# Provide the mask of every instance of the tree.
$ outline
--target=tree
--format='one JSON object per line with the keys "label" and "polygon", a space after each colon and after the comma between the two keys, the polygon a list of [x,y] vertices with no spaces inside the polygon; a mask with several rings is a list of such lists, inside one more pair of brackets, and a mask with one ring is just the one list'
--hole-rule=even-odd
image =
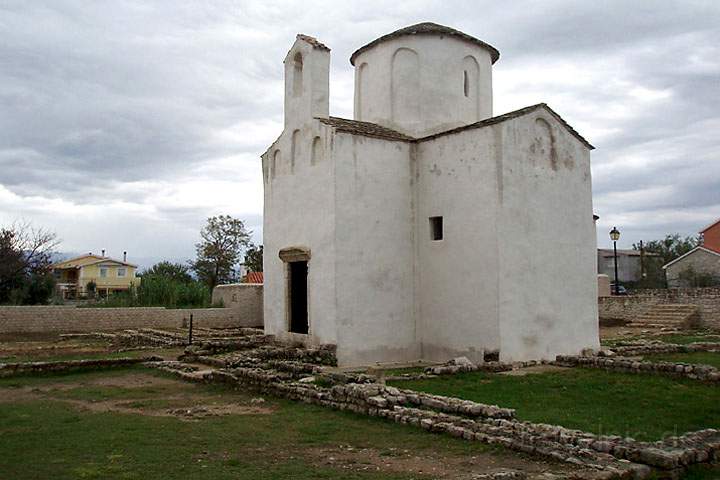
{"label": "tree", "polygon": [[244,261],[245,266],[249,272],[263,272],[263,246],[261,245],[257,246],[253,244],[251,244],[246,251]]}
{"label": "tree", "polygon": [[[645,252],[654,253],[660,255],[663,261],[663,265],[683,255],[701,244],[701,236],[689,236],[682,238],[678,233],[666,235],[663,240],[655,240],[644,243],[643,248]],[[633,244],[633,249],[639,250],[639,244]]]}
{"label": "tree", "polygon": [[[665,277],[665,273],[661,267],[666,264],[690,251],[701,243],[701,236],[689,236],[682,238],[678,233],[666,235],[664,239],[660,240],[653,240],[643,244],[643,251],[647,253],[653,253],[658,254],[661,258],[653,257],[645,257],[644,262],[644,269],[647,276],[640,281],[638,286],[644,288],[653,288],[666,287],[667,283]],[[633,250],[640,250],[639,244],[633,244]]]}
{"label": "tree", "polygon": [[56,247],[59,243],[55,234],[42,228],[36,228],[28,223],[18,223],[5,227],[0,227],[0,304],[11,300],[15,303],[44,303],[52,293],[54,285],[50,270],[52,256]]}
{"label": "tree", "polygon": [[212,289],[217,285],[235,280],[234,268],[239,262],[243,249],[249,245],[250,232],[246,231],[243,221],[227,215],[209,217],[205,226],[201,231],[201,237],[202,241],[196,244],[196,259],[190,263],[192,269],[200,280],[207,284]]}
{"label": "tree", "polygon": [[190,267],[179,263],[175,263],[167,261],[164,261],[157,263],[142,273],[142,276],[150,276],[163,277],[175,281],[183,283],[188,283],[192,281],[192,277],[190,274]]}

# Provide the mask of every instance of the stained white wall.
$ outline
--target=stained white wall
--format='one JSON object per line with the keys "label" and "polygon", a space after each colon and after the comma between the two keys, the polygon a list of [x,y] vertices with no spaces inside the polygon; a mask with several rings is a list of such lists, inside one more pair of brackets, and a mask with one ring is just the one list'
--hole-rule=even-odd
{"label": "stained white wall", "polygon": [[[331,129],[316,121],[302,128],[284,132],[263,157],[264,183],[264,316],[266,333],[277,335],[280,339],[306,341],[311,344],[336,343],[335,304],[335,180],[334,165],[331,159]],[[287,312],[287,265],[278,256],[280,249],[300,245],[310,249],[311,257],[308,263],[308,299],[309,333],[307,337],[288,333],[289,328]],[[272,157],[279,149],[281,160],[274,179],[270,173]],[[294,167],[291,173],[290,154],[294,130],[296,139]],[[320,141],[322,154],[312,163],[312,146]]]}
{"label": "stained white wall", "polygon": [[413,212],[413,177],[414,165],[410,144],[339,133],[334,138],[334,158],[337,186],[335,207],[336,231],[335,244],[336,314],[339,363],[346,365],[361,365],[379,362],[410,361],[420,358],[415,321],[413,290],[414,285]]}
{"label": "stained white wall", "polygon": [[[482,361],[484,350],[497,350],[500,346],[498,323],[498,253],[497,206],[498,202],[496,165],[492,129],[486,128],[471,130],[420,143],[418,147],[417,239],[418,292],[419,320],[421,327],[422,351],[424,359],[442,361],[459,356],[466,356],[474,361]],[[443,216],[443,241],[431,240],[429,216]]]}
{"label": "stained white wall", "polygon": [[499,185],[500,203],[498,212],[499,296],[500,360],[551,359],[558,354],[577,354],[584,348],[599,348],[595,254],[596,245],[592,206],[589,150],[567,131],[545,110],[538,111],[491,127],[500,135],[498,155],[502,166]]}
{"label": "stained white wall", "polygon": [[[309,128],[287,130],[263,158],[266,174],[265,219],[265,330],[282,338],[317,343],[337,343],[340,365],[356,365],[421,359],[441,361],[461,355],[482,362],[483,352],[499,350],[502,360],[552,359],[557,354],[579,353],[583,348],[598,348],[594,226],[592,218],[589,151],[544,109],[506,122],[412,144],[337,133],[318,122]],[[305,337],[287,334],[286,269],[276,252],[291,245],[309,247],[309,301],[310,335]],[[273,180],[267,167],[274,150],[290,151],[294,132],[296,140],[295,170],[290,171],[290,157],[284,156]],[[431,240],[429,220],[433,216],[443,216],[443,241]],[[323,159],[312,164],[312,144],[322,143]]]}
{"label": "stained white wall", "polygon": [[[492,60],[489,52],[480,46],[448,36],[415,35],[401,37],[385,41],[361,53],[355,60],[355,119],[377,123],[414,136],[424,136],[475,122],[492,116]],[[465,74],[467,70],[469,83],[466,97]]]}
{"label": "stained white wall", "polygon": [[[327,117],[329,113],[329,73],[330,55],[329,51],[317,48],[298,38],[290,49],[284,61],[285,77],[284,117],[286,131],[292,124],[296,126],[310,121],[314,117]],[[298,60],[301,60],[302,68],[298,68]]]}
{"label": "stained white wall", "polygon": [[[265,272],[264,318],[266,332],[280,338],[314,344],[335,343],[341,366],[424,359],[443,361],[461,354],[480,362],[485,351],[499,349],[501,360],[537,359],[599,347],[596,298],[595,239],[592,207],[589,151],[544,108],[485,128],[472,129],[415,143],[371,138],[333,130],[312,117],[327,115],[327,53],[298,40],[287,57],[303,52],[303,80],[297,83],[295,65],[286,60],[286,126],[284,132],[263,156]],[[474,122],[491,115],[491,60],[487,50],[449,37],[412,36],[387,41],[357,56],[356,117],[420,136]],[[296,246],[309,248],[308,279],[309,335],[288,334],[286,265],[277,256],[281,249]],[[433,216],[443,216],[443,241],[431,241],[429,220]]]}
{"label": "stained white wall", "polygon": [[[336,343],[335,314],[335,209],[335,176],[332,155],[332,130],[313,117],[327,117],[329,105],[329,52],[315,47],[298,38],[285,58],[285,130],[262,157],[264,188],[264,302],[265,332],[287,340],[297,340],[313,344]],[[277,255],[282,248],[300,246],[310,249],[311,257],[308,263],[308,307],[309,335],[290,334],[287,298],[287,265]],[[297,62],[298,54],[302,59],[302,69]]]}

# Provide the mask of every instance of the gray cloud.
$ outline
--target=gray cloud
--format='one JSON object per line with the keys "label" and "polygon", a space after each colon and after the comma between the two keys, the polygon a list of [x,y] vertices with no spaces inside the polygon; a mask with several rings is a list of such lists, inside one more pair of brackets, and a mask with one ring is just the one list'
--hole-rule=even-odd
{"label": "gray cloud", "polygon": [[315,35],[332,48],[331,112],[351,117],[353,78],[348,59],[352,51],[380,35],[409,24],[427,20],[450,25],[495,45],[502,53],[495,69],[496,114],[545,100],[599,147],[593,154],[595,207],[601,217],[599,239],[606,244],[605,226],[622,225],[626,244],[676,231],[689,235],[720,213],[720,174],[717,132],[720,127],[720,4],[712,1],[599,2],[527,1],[509,3],[431,0],[390,3],[378,0],[346,2],[268,2],[228,1],[172,3],[129,0],[121,2],[47,1],[24,2],[19,0],[0,3],[0,222],[23,216],[58,230],[70,250],[131,247],[152,256],[191,257],[199,228],[207,216],[226,212],[246,219],[260,242],[262,202],[259,155],[282,129],[282,61],[297,32]]}

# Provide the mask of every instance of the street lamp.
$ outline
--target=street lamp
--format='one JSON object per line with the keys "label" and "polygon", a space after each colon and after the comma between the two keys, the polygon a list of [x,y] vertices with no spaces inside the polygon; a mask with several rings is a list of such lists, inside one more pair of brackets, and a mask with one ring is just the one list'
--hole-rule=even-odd
{"label": "street lamp", "polygon": [[614,252],[614,262],[615,284],[615,294],[619,295],[618,269],[617,258],[617,241],[620,237],[620,231],[616,227],[612,227],[614,228],[609,232],[610,237],[613,242]]}

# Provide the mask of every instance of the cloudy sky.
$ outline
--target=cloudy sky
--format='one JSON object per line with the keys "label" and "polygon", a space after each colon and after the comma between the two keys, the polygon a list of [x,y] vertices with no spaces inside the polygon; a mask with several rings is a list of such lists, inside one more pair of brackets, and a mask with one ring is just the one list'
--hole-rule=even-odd
{"label": "cloudy sky", "polygon": [[447,1],[276,2],[272,1],[126,1],[0,0],[0,225],[22,219],[58,232],[63,252],[107,251],[114,256],[128,249],[130,258],[144,263],[163,258],[184,260],[193,256],[199,230],[208,216],[228,213],[245,220],[257,243],[262,241],[262,186],[259,156],[282,130],[282,61],[297,32],[315,36],[332,48],[331,114],[352,118],[353,73],[348,58],[354,50],[384,33],[424,20],[448,25],[482,39],[500,50],[501,58],[494,68],[495,115],[544,100],[597,147],[592,156],[595,212],[599,215],[599,245],[608,245],[607,231],[615,224],[622,230],[621,247],[674,232],[692,234],[720,215],[720,1],[583,2],[546,0],[501,2]]}

